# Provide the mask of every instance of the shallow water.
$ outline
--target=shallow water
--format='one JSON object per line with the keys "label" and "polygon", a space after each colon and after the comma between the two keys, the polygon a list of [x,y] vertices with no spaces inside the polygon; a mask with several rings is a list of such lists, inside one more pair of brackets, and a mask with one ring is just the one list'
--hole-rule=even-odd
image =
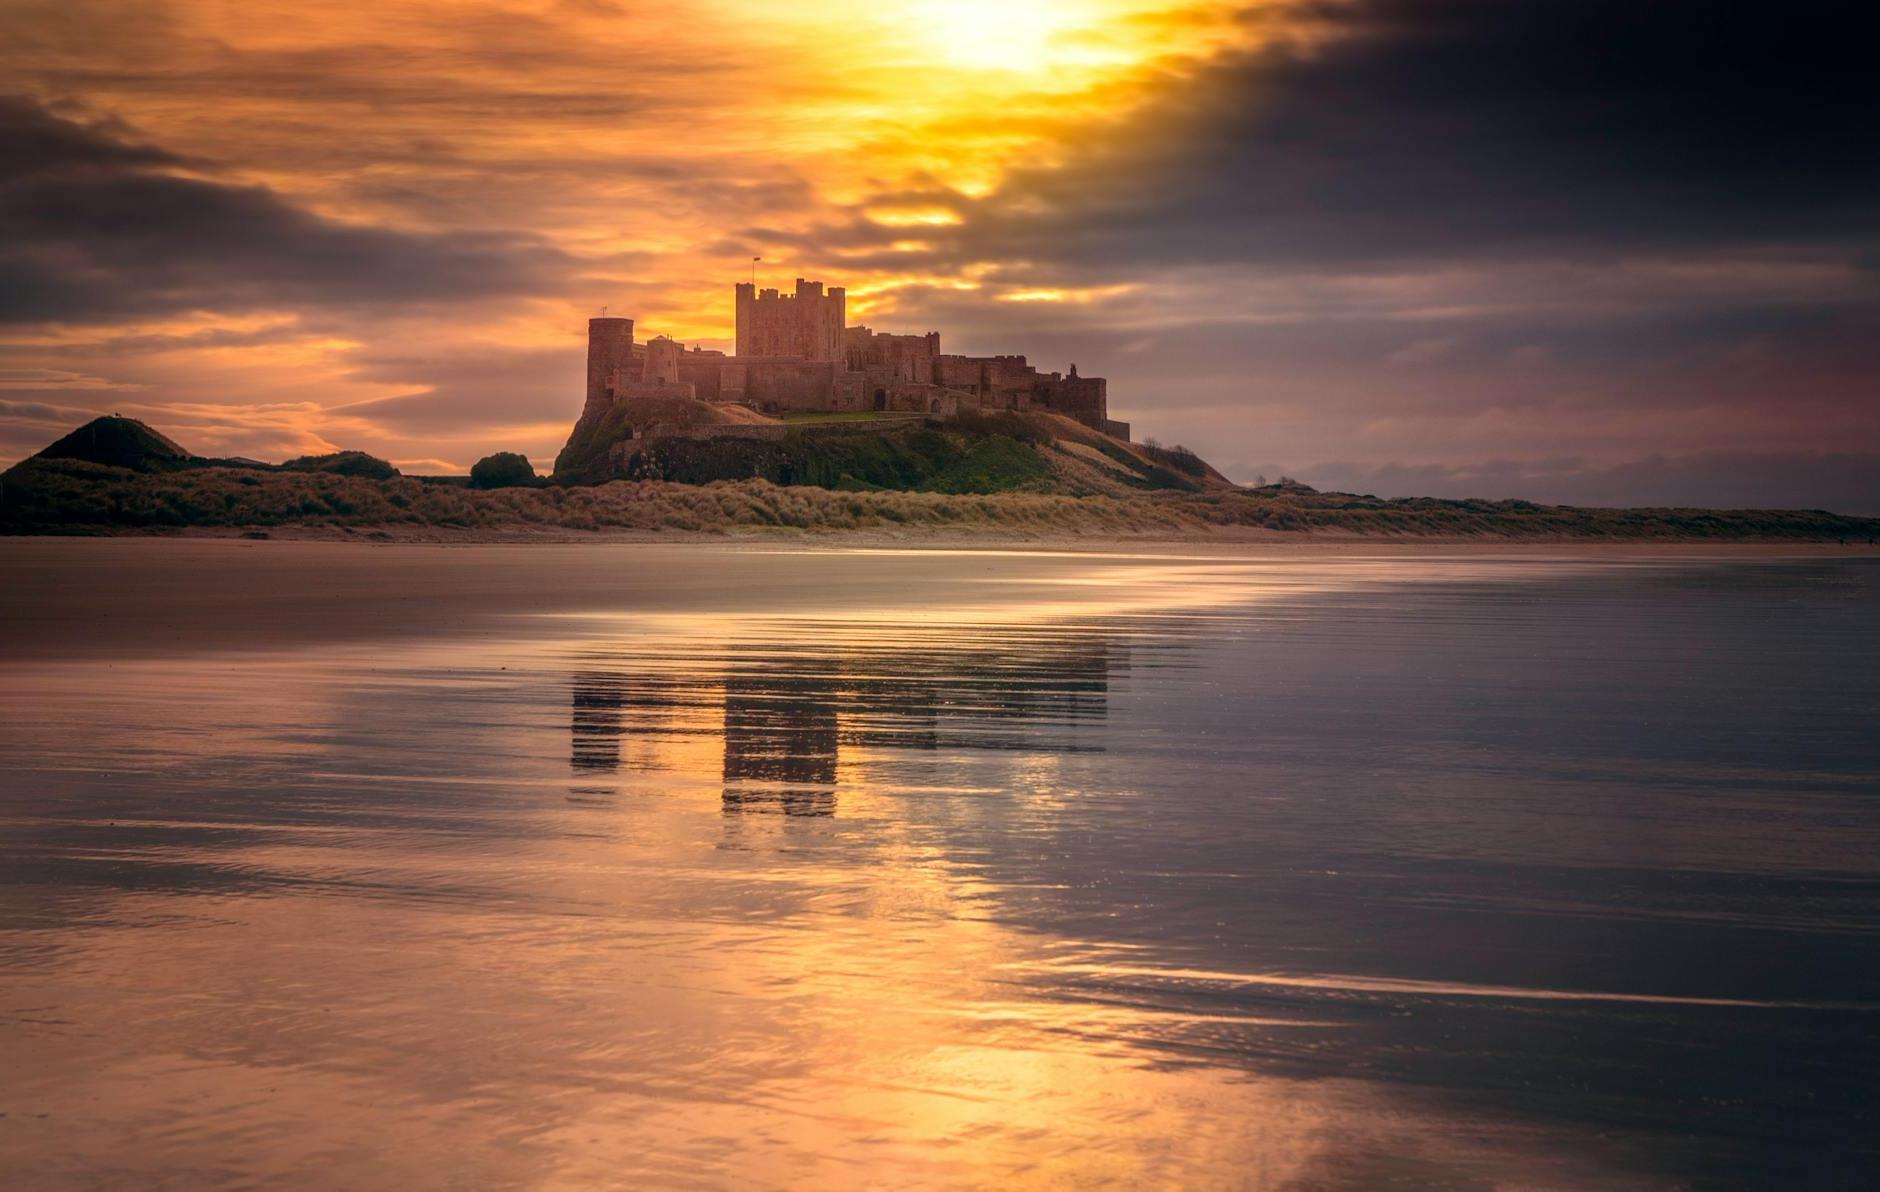
{"label": "shallow water", "polygon": [[765,550],[695,546],[419,547],[148,542],[5,542],[0,652],[0,1164],[11,1186],[880,1186],[1619,1187],[1855,1185],[1880,1162],[1873,1107],[1880,1087],[1880,562],[1869,559],[1188,551],[1103,555]]}

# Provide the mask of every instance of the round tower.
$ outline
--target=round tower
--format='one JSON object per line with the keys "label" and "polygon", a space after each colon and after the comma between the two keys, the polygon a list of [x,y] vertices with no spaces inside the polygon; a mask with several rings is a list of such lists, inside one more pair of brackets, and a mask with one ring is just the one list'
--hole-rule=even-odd
{"label": "round tower", "polygon": [[626,318],[598,317],[589,320],[589,338],[586,399],[582,416],[603,411],[612,405],[615,396],[612,388],[616,372],[629,366],[633,344],[634,320]]}
{"label": "round tower", "polygon": [[679,365],[682,352],[681,344],[663,335],[650,340],[645,349],[642,378],[645,382],[675,384],[679,382]]}

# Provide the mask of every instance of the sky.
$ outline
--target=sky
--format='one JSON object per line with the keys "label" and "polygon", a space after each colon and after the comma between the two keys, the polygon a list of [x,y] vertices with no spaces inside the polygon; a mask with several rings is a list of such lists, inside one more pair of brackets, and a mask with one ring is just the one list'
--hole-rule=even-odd
{"label": "sky", "polygon": [[788,287],[798,275],[850,288],[850,322],[901,332],[939,330],[946,352],[1023,352],[1040,366],[1109,377],[1111,413],[1163,442],[1188,444],[1239,481],[1283,475],[1347,492],[1880,511],[1880,83],[1844,4],[1725,5],[1706,0],[874,0],[326,0],[0,0],[0,464],[25,456],[97,412],[139,416],[196,452],[277,459],[344,448],[372,451],[413,472],[459,472],[496,449],[551,462],[582,403],[586,319],[605,308],[689,343],[729,348],[735,281]]}

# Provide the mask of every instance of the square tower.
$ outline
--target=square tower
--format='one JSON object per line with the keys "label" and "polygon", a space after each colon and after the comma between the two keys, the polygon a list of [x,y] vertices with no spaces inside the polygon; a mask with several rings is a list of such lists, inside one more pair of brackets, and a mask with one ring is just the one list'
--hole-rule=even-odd
{"label": "square tower", "polygon": [[845,360],[846,290],[835,286],[825,292],[823,284],[799,278],[795,283],[795,294],[785,295],[772,288],[758,291],[752,283],[736,284],[736,352],[737,356],[790,357],[814,361],[840,361]]}

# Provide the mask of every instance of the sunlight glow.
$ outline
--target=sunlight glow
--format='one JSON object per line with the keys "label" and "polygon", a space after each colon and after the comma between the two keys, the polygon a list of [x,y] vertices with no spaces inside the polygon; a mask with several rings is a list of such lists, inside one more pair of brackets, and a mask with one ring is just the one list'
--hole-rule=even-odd
{"label": "sunlight glow", "polygon": [[1025,0],[1019,4],[1000,0],[914,0],[908,14],[912,26],[954,66],[977,70],[1034,71],[1061,64],[1068,35],[1102,17],[1105,5],[1068,0]]}
{"label": "sunlight glow", "polygon": [[1104,287],[1031,289],[998,294],[998,301],[1021,303],[1089,303],[1121,295],[1137,288],[1131,285],[1116,285]]}
{"label": "sunlight glow", "polygon": [[959,225],[963,220],[957,212],[941,208],[918,208],[914,209],[874,208],[865,212],[872,222],[887,227],[939,227]]}

